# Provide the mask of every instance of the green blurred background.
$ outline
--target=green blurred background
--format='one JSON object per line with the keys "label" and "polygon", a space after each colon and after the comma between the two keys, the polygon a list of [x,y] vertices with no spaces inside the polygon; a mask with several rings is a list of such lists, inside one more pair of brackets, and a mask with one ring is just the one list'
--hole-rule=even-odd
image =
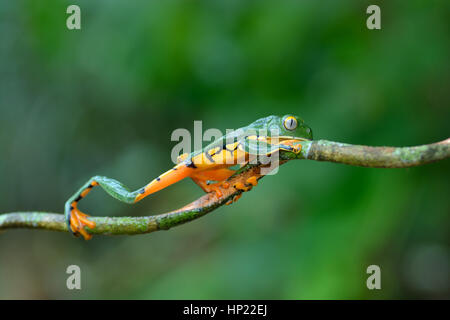
{"label": "green blurred background", "polygon": [[[358,144],[403,146],[429,143],[449,138],[449,1],[244,1],[240,0],[180,1],[109,1],[6,0],[0,2],[0,213],[31,209],[61,213],[65,200],[93,175],[100,174],[120,180],[135,190],[172,166],[170,133],[177,128],[193,129],[193,120],[203,120],[203,128],[237,128],[270,114],[297,113],[314,129],[315,138]],[[449,190],[449,160],[411,169],[372,169],[309,161],[291,161],[234,204],[169,231],[137,236],[96,236],[89,243],[62,233],[14,229],[0,234],[0,298],[82,298],[307,299],[449,298]],[[96,189],[81,205],[82,210],[92,215],[152,215],[178,208],[203,194],[191,180],[185,180],[133,206],[120,203]],[[373,263],[382,267],[382,291],[366,289],[366,268]],[[73,263],[82,267],[82,290],[67,290],[65,269]],[[70,3],[81,6],[82,30],[69,31],[66,27],[66,8]],[[372,3],[381,6],[382,30],[366,29],[366,7]]]}

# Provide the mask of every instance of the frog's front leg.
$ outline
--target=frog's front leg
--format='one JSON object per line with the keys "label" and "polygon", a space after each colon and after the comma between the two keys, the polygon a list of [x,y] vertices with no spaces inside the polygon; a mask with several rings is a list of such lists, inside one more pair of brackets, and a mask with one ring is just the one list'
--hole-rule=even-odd
{"label": "frog's front leg", "polygon": [[[294,143],[299,141],[297,140],[287,140],[272,144],[265,141],[253,141],[245,139],[241,143],[243,150],[249,154],[249,158],[253,161],[256,159],[259,164],[260,160],[260,157],[272,157],[272,155],[277,153],[281,150],[295,153],[296,154],[300,153],[303,145]],[[270,161],[274,161],[273,159]]]}
{"label": "frog's front leg", "polygon": [[298,154],[300,153],[302,149],[302,145],[299,143],[296,142],[300,142],[299,141],[295,139],[291,140],[287,140],[280,143],[276,145],[278,149],[278,151],[281,150],[292,152],[296,154]]}

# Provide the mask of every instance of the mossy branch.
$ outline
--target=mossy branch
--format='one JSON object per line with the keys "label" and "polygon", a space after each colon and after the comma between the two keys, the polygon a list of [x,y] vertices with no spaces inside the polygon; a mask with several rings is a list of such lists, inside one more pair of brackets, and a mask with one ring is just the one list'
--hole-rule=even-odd
{"label": "mossy branch", "polygon": [[374,147],[358,145],[354,145],[323,140],[304,142],[302,152],[298,156],[291,154],[286,154],[286,159],[300,158],[312,160],[334,162],[357,166],[380,168],[402,168],[416,166],[425,164],[445,159],[450,157],[450,138],[440,142],[426,145],[407,147]]}
{"label": "mossy branch", "polygon": [[[340,163],[357,166],[384,168],[403,168],[421,165],[449,158],[450,154],[450,138],[440,142],[426,145],[410,147],[372,147],[346,144],[324,140],[301,142],[302,148],[301,153],[281,152],[279,156],[281,164],[293,159],[305,159]],[[87,230],[92,234],[115,235],[127,234],[127,235],[148,233],[160,230],[166,230],[170,228],[196,219],[216,209],[225,204],[229,204],[238,198],[242,192],[232,187],[221,189],[223,196],[219,198],[213,193],[206,194],[195,201],[180,209],[162,214],[143,217],[91,217],[92,221],[96,222],[96,228]],[[12,228],[21,228],[42,229],[56,231],[68,231],[63,214],[43,212],[15,212],[0,215],[0,231]],[[239,182],[245,183],[249,177],[256,176],[258,180],[262,178],[261,171],[262,165],[247,165],[233,175],[228,181],[231,186]]]}

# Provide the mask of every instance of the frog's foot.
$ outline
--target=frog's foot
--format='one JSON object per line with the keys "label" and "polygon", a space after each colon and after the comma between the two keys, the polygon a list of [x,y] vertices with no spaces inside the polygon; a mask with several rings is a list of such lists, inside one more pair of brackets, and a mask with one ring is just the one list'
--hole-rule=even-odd
{"label": "frog's foot", "polygon": [[229,205],[241,198],[242,194],[238,194],[234,196],[228,200],[225,204],[225,205]]}
{"label": "frog's foot", "polygon": [[95,222],[88,220],[89,215],[86,214],[81,212],[76,206],[72,206],[71,208],[70,215],[70,224],[69,226],[72,232],[76,235],[81,234],[85,240],[89,240],[93,237],[84,229],[86,225],[88,227],[91,229],[95,228],[96,224]]}
{"label": "frog's foot", "polygon": [[205,188],[207,192],[215,192],[217,198],[221,198],[223,195],[221,188],[222,189],[228,189],[230,185],[228,182],[224,181],[222,182],[220,182],[208,185]]}
{"label": "frog's foot", "polygon": [[249,177],[245,182],[246,183],[240,182],[235,183],[233,187],[238,190],[244,192],[250,191],[252,188],[252,187],[257,185],[258,181],[257,176],[251,176],[253,177]]}
{"label": "frog's foot", "polygon": [[233,187],[237,190],[239,191],[246,192],[251,190],[253,186],[251,185],[245,184],[241,182],[237,182]]}
{"label": "frog's foot", "polygon": [[283,141],[280,145],[280,149],[292,152],[296,154],[298,154],[300,153],[302,149],[302,145],[300,143],[296,143],[299,141],[293,140],[286,140],[288,141]]}
{"label": "frog's foot", "polygon": [[258,180],[256,176],[251,176],[253,177],[249,177],[246,181],[246,184],[249,185],[253,186],[252,187],[257,185],[258,184]]}
{"label": "frog's foot", "polygon": [[293,151],[295,154],[299,154],[300,153],[302,149],[302,145],[301,144],[297,144],[292,146],[293,147]]}

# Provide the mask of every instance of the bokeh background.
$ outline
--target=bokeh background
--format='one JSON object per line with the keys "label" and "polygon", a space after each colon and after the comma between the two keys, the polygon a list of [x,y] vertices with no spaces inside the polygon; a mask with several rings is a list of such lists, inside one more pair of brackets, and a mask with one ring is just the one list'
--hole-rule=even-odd
{"label": "bokeh background", "polygon": [[[120,180],[135,190],[172,166],[169,154],[176,143],[169,140],[174,128],[192,129],[194,120],[203,120],[203,128],[238,128],[269,114],[297,113],[313,128],[316,138],[357,144],[403,146],[429,143],[449,138],[449,1],[218,1],[97,1],[13,0],[0,2],[0,213],[31,210],[62,212],[65,200],[93,175],[100,174]],[[450,165],[449,160],[411,169],[372,169],[309,161],[293,161],[283,166],[277,175],[269,176],[232,206],[223,207],[198,220],[167,231],[137,236],[97,237],[87,243],[63,233],[29,230],[13,230],[0,233],[0,299],[53,299],[92,298],[179,299],[325,299],[449,298],[449,261]],[[191,180],[185,180],[133,206],[120,203],[96,189],[80,204],[82,210],[92,215],[147,215],[165,212],[180,207],[203,194]],[[82,267],[82,291],[66,289],[66,267],[74,263]],[[382,290],[369,291],[366,287],[366,268],[373,263],[382,267]],[[66,8],[70,3],[81,6],[82,30],[69,31],[66,27]],[[366,7],[372,3],[381,6],[382,30],[366,29]]]}

